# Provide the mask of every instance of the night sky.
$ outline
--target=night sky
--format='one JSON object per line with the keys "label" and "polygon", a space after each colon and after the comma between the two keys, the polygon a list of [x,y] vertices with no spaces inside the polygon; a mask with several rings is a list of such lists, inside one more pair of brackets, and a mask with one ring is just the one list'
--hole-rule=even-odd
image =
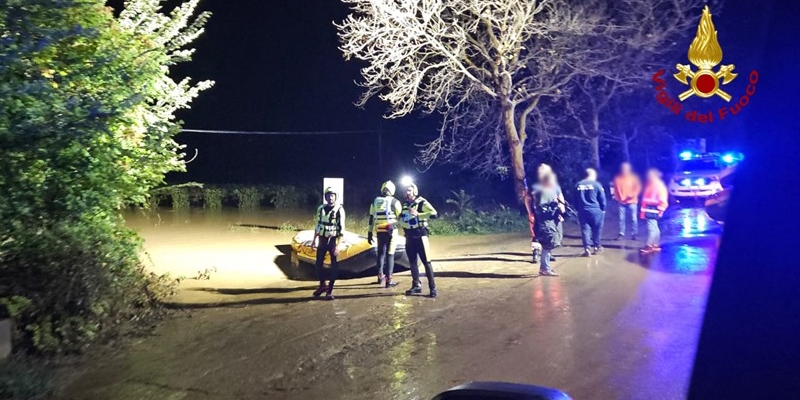
{"label": "night sky", "polygon": [[[337,0],[270,1],[244,0],[204,0],[200,7],[213,13],[205,34],[197,41],[194,61],[175,69],[177,76],[189,75],[196,79],[214,79],[217,85],[197,98],[191,109],[178,115],[190,129],[273,131],[310,131],[373,130],[369,133],[317,136],[265,136],[249,135],[181,134],[177,139],[188,146],[187,151],[199,150],[199,158],[188,166],[188,174],[173,174],[168,179],[173,182],[193,181],[226,183],[246,183],[288,182],[297,179],[319,179],[323,176],[368,177],[370,183],[414,171],[415,145],[435,136],[439,121],[437,117],[414,115],[398,120],[381,119],[387,105],[374,98],[363,111],[353,105],[361,90],[353,82],[359,79],[359,61],[347,62],[342,58],[333,21],[341,21],[349,10]],[[762,79],[770,79],[770,66],[761,64],[763,46],[770,23],[771,10],[744,0],[728,0],[722,10],[712,2],[712,12],[724,54],[723,64],[734,63],[740,77],[724,88],[736,98],[744,92],[749,70],[758,69]],[[738,146],[746,132],[747,112],[723,122],[704,125],[686,123],[682,117],[668,115],[665,110],[664,124],[678,137],[706,137]],[[681,58],[666,66],[670,94],[676,95],[686,88],[671,78],[675,63],[687,63],[684,52]],[[684,108],[717,109],[718,105],[691,98],[684,104]],[[428,173],[426,179],[450,174],[454,167],[438,167]],[[378,161],[378,129],[383,132],[382,170]],[[767,101],[769,96],[759,92],[752,101]],[[783,13],[783,6],[797,8],[793,1],[778,2]],[[469,174],[462,174],[459,179],[470,179]]]}
{"label": "night sky", "polygon": [[[439,121],[434,117],[423,119],[418,116],[411,116],[400,121],[380,118],[387,106],[378,101],[371,102],[366,109],[359,109],[353,105],[361,90],[354,82],[359,78],[359,63],[345,61],[338,49],[338,39],[332,22],[342,20],[347,14],[347,8],[339,1],[241,1],[207,0],[202,3],[203,9],[214,13],[205,33],[198,41],[195,61],[176,69],[177,74],[187,74],[197,79],[214,79],[217,85],[196,100],[191,110],[181,113],[186,128],[222,130],[271,131],[369,131],[373,132],[333,135],[303,135],[281,136],[182,134],[179,141],[199,150],[201,156],[189,166],[189,174],[173,175],[170,180],[193,180],[224,183],[238,182],[247,183],[285,182],[294,179],[318,179],[325,175],[353,178],[367,174],[376,181],[383,175],[394,178],[406,171],[414,172],[415,143],[422,143],[435,132]],[[378,131],[383,131],[383,171],[379,171]]]}

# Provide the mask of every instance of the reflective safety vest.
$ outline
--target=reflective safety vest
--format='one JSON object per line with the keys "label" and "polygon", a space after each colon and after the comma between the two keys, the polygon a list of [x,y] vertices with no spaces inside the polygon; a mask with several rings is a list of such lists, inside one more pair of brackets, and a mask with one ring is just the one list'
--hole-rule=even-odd
{"label": "reflective safety vest", "polygon": [[648,182],[644,190],[640,212],[640,218],[645,218],[646,213],[663,213],[668,207],[668,191],[663,181],[659,180],[657,181]]}
{"label": "reflective safety vest", "polygon": [[323,237],[337,237],[342,235],[344,230],[343,223],[343,217],[344,209],[338,204],[331,207],[323,204],[317,209],[317,218],[318,220],[316,230],[317,234]]}
{"label": "reflective safety vest", "polygon": [[369,230],[371,233],[373,229],[373,225],[378,232],[386,232],[394,230],[398,222],[398,214],[401,210],[401,205],[399,201],[392,196],[386,196],[384,197],[376,197],[370,207],[371,224]]}
{"label": "reflective safety vest", "polygon": [[[427,200],[420,196],[413,201],[404,203],[401,215],[401,224],[404,229],[424,229],[428,227],[428,217],[438,214],[436,211]],[[409,208],[415,208],[418,213],[418,216],[414,216],[409,213]]]}

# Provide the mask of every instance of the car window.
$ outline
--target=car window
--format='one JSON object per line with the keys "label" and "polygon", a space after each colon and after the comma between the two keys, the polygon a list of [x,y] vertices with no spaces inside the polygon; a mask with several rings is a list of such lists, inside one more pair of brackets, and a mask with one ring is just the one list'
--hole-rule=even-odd
{"label": "car window", "polygon": [[682,171],[689,171],[712,170],[719,169],[718,163],[714,160],[689,160],[681,163],[679,170]]}

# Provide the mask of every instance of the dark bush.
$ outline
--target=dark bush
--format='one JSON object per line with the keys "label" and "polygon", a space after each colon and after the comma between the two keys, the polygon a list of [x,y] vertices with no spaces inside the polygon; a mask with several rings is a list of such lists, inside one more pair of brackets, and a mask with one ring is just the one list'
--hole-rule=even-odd
{"label": "dark bush", "polygon": [[126,322],[138,320],[149,315],[161,299],[171,292],[166,280],[146,272],[139,258],[141,249],[138,237],[114,217],[94,216],[82,220],[59,223],[46,228],[20,230],[0,245],[0,301],[8,310],[18,328],[17,347],[47,354],[78,352],[95,340],[115,332],[107,328]]}
{"label": "dark bush", "polygon": [[37,399],[48,398],[52,395],[53,389],[51,382],[53,374],[52,368],[38,360],[19,358],[13,358],[0,364],[0,400]]}

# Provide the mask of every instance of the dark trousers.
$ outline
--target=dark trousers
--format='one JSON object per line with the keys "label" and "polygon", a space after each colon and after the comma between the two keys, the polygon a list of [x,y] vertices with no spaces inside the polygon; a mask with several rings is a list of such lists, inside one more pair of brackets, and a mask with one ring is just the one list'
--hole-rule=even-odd
{"label": "dark trousers", "polygon": [[385,276],[388,280],[392,277],[394,268],[394,256],[396,247],[395,234],[388,232],[377,232],[377,256],[378,276],[381,277]]}
{"label": "dark trousers", "polygon": [[434,273],[429,258],[429,243],[427,235],[418,237],[406,233],[406,251],[408,258],[413,281],[413,286],[421,286],[419,274],[418,259],[421,261],[425,269],[429,287],[431,290],[435,289]]}
{"label": "dark trousers", "polygon": [[579,219],[582,235],[582,241],[584,248],[597,247],[601,247],[601,235],[604,219],[604,213],[598,210],[592,210],[590,211],[584,211],[579,214]]}
{"label": "dark trousers", "polygon": [[[332,290],[335,281],[338,275],[339,267],[337,257],[333,254],[336,247],[336,237],[319,237],[319,244],[317,248],[316,259],[316,272],[321,285],[325,285],[326,275],[329,281],[329,291]],[[331,259],[331,264],[327,275],[323,266],[326,253],[330,253]]]}

